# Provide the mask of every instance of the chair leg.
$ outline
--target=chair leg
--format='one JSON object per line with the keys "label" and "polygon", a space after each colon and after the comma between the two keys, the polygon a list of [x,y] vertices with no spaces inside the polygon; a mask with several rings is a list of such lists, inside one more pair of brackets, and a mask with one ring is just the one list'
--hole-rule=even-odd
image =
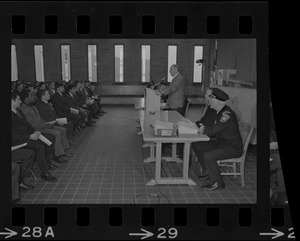
{"label": "chair leg", "polygon": [[[236,173],[236,171],[237,167],[236,169],[237,163],[234,163],[233,166],[233,172]],[[235,179],[237,176],[235,173],[234,175]]]}
{"label": "chair leg", "polygon": [[244,176],[244,163],[241,163],[240,166],[241,180],[242,187],[246,186],[245,185]]}
{"label": "chair leg", "polygon": [[37,180],[37,178],[31,168],[30,171],[34,179]]}

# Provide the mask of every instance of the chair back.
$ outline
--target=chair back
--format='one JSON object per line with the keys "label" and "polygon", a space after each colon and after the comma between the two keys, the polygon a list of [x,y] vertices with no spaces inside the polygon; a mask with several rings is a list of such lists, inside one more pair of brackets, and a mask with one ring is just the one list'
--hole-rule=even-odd
{"label": "chair back", "polygon": [[254,127],[250,125],[249,124],[244,122],[240,122],[239,124],[239,128],[243,144],[243,154],[245,154],[247,150]]}

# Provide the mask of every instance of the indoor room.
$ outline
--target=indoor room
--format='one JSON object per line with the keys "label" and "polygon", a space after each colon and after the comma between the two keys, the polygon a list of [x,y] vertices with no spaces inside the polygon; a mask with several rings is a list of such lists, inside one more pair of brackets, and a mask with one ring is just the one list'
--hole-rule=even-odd
{"label": "indoor room", "polygon": [[[255,204],[257,197],[257,74],[256,39],[13,39],[11,45],[11,71],[12,115],[16,115],[12,120],[12,176],[12,202],[22,204],[234,204],[238,203]],[[214,156],[216,148],[210,148],[210,153],[202,147],[212,142],[222,150],[222,155]],[[227,146],[234,147],[236,152],[226,150]],[[23,125],[24,133],[20,131],[19,125]],[[233,140],[240,144],[234,145]]]}

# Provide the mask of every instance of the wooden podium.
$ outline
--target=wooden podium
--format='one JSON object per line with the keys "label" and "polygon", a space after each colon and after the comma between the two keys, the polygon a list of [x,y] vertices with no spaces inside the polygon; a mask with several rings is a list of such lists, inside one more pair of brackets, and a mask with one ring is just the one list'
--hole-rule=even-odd
{"label": "wooden podium", "polygon": [[144,94],[145,106],[145,111],[148,112],[160,112],[160,96],[156,91],[149,88],[145,88]]}

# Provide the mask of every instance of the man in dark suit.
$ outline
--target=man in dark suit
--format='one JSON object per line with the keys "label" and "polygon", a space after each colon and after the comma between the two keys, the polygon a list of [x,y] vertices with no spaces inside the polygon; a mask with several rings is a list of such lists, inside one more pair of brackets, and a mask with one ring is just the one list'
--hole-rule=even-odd
{"label": "man in dark suit", "polygon": [[73,124],[73,127],[75,131],[79,131],[81,129],[80,126],[80,125],[82,121],[82,116],[78,114],[72,113],[69,105],[63,96],[64,90],[64,85],[58,82],[55,83],[55,89],[56,93],[52,96],[51,101],[53,105],[53,107],[56,113],[59,117],[66,117],[69,122],[70,120]]}
{"label": "man in dark suit", "polygon": [[[37,162],[41,171],[41,178],[47,181],[56,181],[56,178],[52,176],[49,172],[49,167],[47,163],[47,159],[49,161],[53,160],[53,156],[54,150],[53,145],[48,146],[38,139],[41,134],[39,131],[35,131],[27,122],[25,117],[21,111],[17,111],[20,106],[21,102],[19,94],[16,92],[11,93],[12,129],[12,147],[20,144],[27,143],[26,148],[34,150],[35,152]],[[54,144],[54,136],[47,134],[43,135],[48,139]]]}
{"label": "man in dark suit", "polygon": [[65,96],[66,100],[72,108],[74,108],[78,110],[84,117],[87,120],[86,125],[87,126],[92,126],[92,123],[96,123],[96,122],[92,120],[92,113],[87,109],[85,109],[82,107],[80,105],[76,100],[75,97],[75,93],[76,85],[72,84],[70,84],[66,87],[66,91]]}
{"label": "man in dark suit", "polygon": [[[38,100],[36,104],[36,106],[39,112],[42,119],[46,121],[55,121],[58,117],[51,103],[49,103],[50,97],[49,90],[47,89],[43,89],[45,90],[40,90],[37,95],[38,96]],[[67,137],[69,141],[70,142],[73,136],[73,125],[71,121],[69,121],[65,124],[59,121],[57,121],[54,125],[60,126],[64,127],[67,131]]]}

